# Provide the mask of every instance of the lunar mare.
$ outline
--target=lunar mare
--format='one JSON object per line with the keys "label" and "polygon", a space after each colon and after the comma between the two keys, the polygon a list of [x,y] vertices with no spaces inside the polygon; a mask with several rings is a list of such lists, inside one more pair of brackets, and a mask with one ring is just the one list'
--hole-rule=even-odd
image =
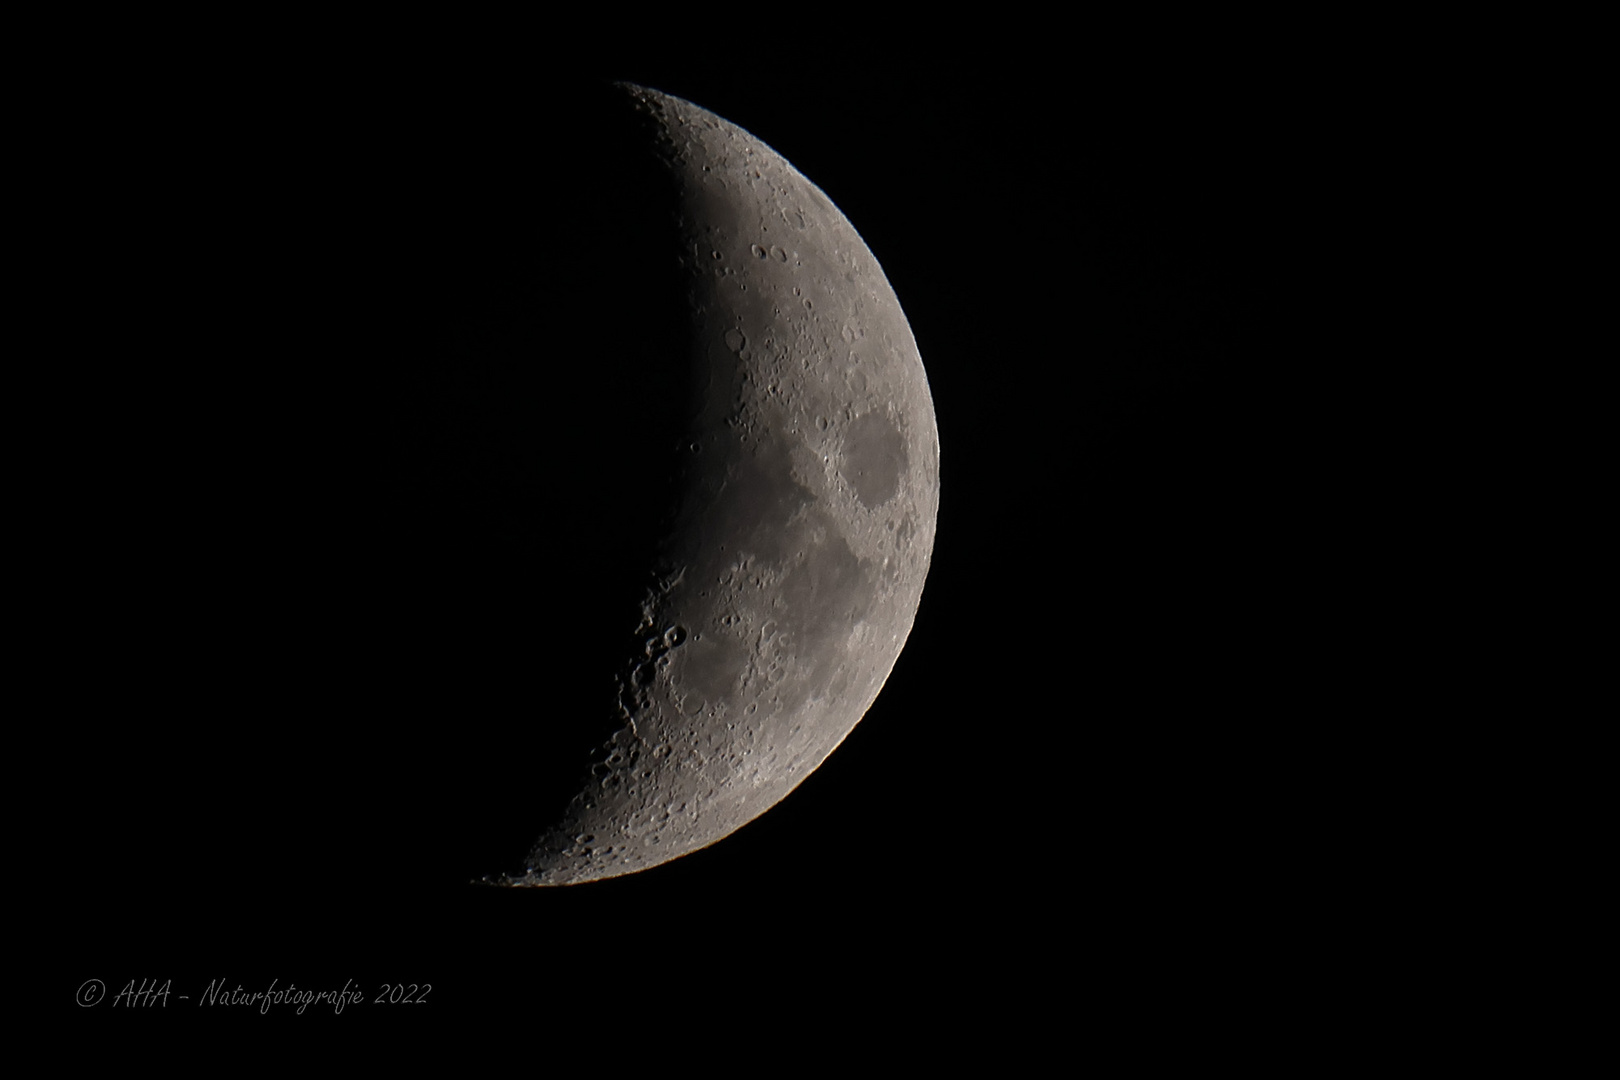
{"label": "lunar mare", "polygon": [[690,371],[689,435],[681,452],[678,510],[641,609],[634,654],[617,675],[614,732],[580,768],[580,790],[544,832],[511,885],[566,885],[638,871],[709,845],[772,807],[822,763],[861,719],[886,681],[913,625],[930,559],[937,516],[939,449],[931,398],[919,352],[894,292],[866,244],[828,198],[779,155],[745,131],[690,103],[646,88],[623,86],[629,106],[648,124],[655,150],[679,188],[678,253],[692,323]]}

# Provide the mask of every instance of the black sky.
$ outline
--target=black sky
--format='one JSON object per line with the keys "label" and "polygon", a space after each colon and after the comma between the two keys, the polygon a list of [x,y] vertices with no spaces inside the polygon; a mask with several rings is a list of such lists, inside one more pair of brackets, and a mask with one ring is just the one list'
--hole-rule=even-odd
{"label": "black sky", "polygon": [[[168,975],[181,983],[435,982],[423,1024],[466,1015],[580,1018],[600,1002],[659,995],[808,1001],[831,979],[860,1013],[902,996],[943,1017],[997,1009],[1002,987],[1050,965],[1076,972],[1091,953],[1140,952],[1142,965],[1230,963],[1234,935],[1291,891],[1287,867],[1311,829],[1295,814],[1321,748],[1298,735],[1302,711],[1319,699],[1299,613],[1321,568],[1303,564],[1301,433],[1315,408],[1292,371],[1311,364],[1314,337],[1301,332],[1299,234],[1332,210],[1308,197],[1314,110],[1277,72],[1168,59],[1032,68],[1012,58],[767,71],[677,61],[470,73],[409,64],[236,82],[220,94],[171,73],[135,72],[127,99],[67,101],[90,135],[70,198],[72,304],[61,361],[95,401],[67,456],[88,475],[82,557],[98,568],[70,580],[70,694],[84,709],[80,764],[57,767],[86,794],[58,813],[72,939],[61,982]],[[783,804],[717,846],[647,873],[567,890],[514,893],[430,884],[393,844],[381,862],[363,844],[381,831],[430,829],[443,800],[466,798],[470,783],[422,768],[435,757],[520,785],[523,771],[465,714],[427,731],[369,714],[363,686],[337,704],[273,700],[272,658],[223,649],[246,617],[238,577],[260,574],[212,548],[192,484],[153,484],[230,439],[232,401],[311,349],[365,348],[366,327],[290,314],[304,304],[346,306],[326,292],[349,265],[363,278],[377,249],[348,235],[323,162],[368,160],[370,133],[424,127],[478,138],[545,139],[546,89],[575,76],[631,80],[689,99],[748,129],[804,172],[850,218],[881,263],[911,322],[933,391],[941,440],[941,509],[932,570],[910,642],[877,703],[841,748]],[[352,802],[321,759],[333,725],[363,725],[379,768],[409,762],[389,804]],[[477,188],[438,145],[401,166],[418,170],[412,192]],[[288,834],[353,873],[315,880],[298,846],[268,843],[276,813],[302,819]],[[255,848],[232,848],[233,815],[252,819]],[[406,245],[424,206],[392,205]],[[271,395],[319,410],[320,387]],[[236,462],[224,462],[198,482],[229,488]],[[366,204],[372,189],[338,180],[342,198]],[[311,326],[343,327],[343,340],[307,341]]]}

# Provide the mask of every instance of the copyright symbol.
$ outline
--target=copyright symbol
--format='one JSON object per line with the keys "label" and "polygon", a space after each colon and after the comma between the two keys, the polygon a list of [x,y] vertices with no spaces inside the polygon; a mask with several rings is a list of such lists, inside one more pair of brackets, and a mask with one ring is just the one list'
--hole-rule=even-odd
{"label": "copyright symbol", "polygon": [[77,991],[76,1000],[80,1007],[91,1007],[99,1003],[105,992],[105,985],[98,979],[91,979],[84,983]]}

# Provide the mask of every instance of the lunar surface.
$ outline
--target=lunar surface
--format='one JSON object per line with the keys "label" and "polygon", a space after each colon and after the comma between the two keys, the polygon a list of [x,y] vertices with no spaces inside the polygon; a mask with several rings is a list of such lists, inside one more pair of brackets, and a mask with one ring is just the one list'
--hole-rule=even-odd
{"label": "lunar surface", "polygon": [[614,89],[646,152],[669,182],[670,234],[686,306],[682,354],[665,358],[686,383],[668,405],[682,420],[671,458],[668,510],[627,651],[615,674],[602,737],[581,751],[566,803],[506,885],[567,885],[643,870],[715,842],[776,804],[823,762],[866,712],[885,682],[911,629],[928,569],[937,513],[939,449],[931,398],[917,347],[893,290],[861,237],[824,194],[770,148],[734,125],[688,102],[645,88],[622,85]]}

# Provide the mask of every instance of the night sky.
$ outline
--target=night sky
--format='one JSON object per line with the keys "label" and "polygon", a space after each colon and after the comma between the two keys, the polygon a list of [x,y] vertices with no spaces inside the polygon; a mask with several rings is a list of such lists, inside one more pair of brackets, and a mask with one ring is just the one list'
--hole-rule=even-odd
{"label": "night sky", "polygon": [[[602,1007],[795,1013],[813,1003],[882,1026],[888,1002],[907,999],[939,1025],[1013,1009],[1005,995],[1054,965],[1073,980],[1101,965],[1125,995],[1150,971],[1229,969],[1243,937],[1298,896],[1290,862],[1310,841],[1309,788],[1324,746],[1300,731],[1320,697],[1301,611],[1311,603],[1310,523],[1296,511],[1312,476],[1299,446],[1315,405],[1302,388],[1315,338],[1300,330],[1300,232],[1327,210],[1306,196],[1308,108],[1270,72],[1161,58],[1065,66],[916,59],[859,70],[793,63],[770,75],[725,65],[627,62],[539,75],[402,65],[238,83],[228,94],[152,71],[126,99],[73,101],[103,171],[76,172],[72,307],[61,362],[89,402],[64,453],[83,482],[64,600],[63,748],[58,757],[64,985],[172,976],[176,995],[222,977],[248,988],[433,983],[413,1026],[473,1015],[579,1022]],[[875,705],[836,753],[782,804],[718,845],[643,874],[560,891],[472,889],[456,842],[487,786],[520,791],[525,771],[489,715],[522,716],[523,688],[406,700],[404,670],[361,655],[388,614],[354,595],[335,603],[320,573],[324,526],[265,509],[304,505],[276,479],[322,472],[321,500],[364,502],[367,471],[319,457],[370,453],[364,439],[333,441],[358,390],[391,377],[382,353],[423,326],[410,305],[377,301],[445,200],[476,201],[484,183],[461,167],[481,138],[510,141],[497,159],[521,170],[525,137],[544,138],[547,89],[577,77],[624,78],[688,99],[743,127],[782,154],[841,208],[874,252],[907,313],[931,383],[941,442],[941,507],[932,568],[909,643]],[[525,626],[544,611],[512,614],[506,664],[537,664],[528,688],[568,677],[523,653]],[[589,375],[559,371],[552,411],[575,409]],[[164,1019],[118,1017],[117,1023],[207,1026],[172,1002]],[[553,177],[533,198],[568,209],[567,180]],[[382,1006],[321,1022],[394,1022]],[[404,195],[377,178],[411,169]],[[495,178],[490,200],[514,198],[509,178]],[[288,646],[319,626],[320,650]]]}

